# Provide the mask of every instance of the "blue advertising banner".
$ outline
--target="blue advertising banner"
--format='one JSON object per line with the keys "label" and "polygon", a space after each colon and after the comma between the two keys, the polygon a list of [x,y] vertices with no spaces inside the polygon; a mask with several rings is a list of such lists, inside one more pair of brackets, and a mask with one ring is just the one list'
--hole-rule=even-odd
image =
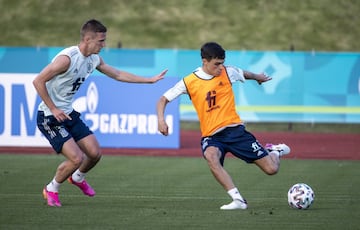
{"label": "blue advertising banner", "polygon": [[[170,103],[165,113],[165,117],[169,126],[169,136],[165,137],[157,132],[157,127],[156,104],[162,93],[178,80],[172,77],[166,78],[154,84],[137,84],[117,82],[107,77],[100,75],[93,75],[88,78],[77,93],[73,105],[76,110],[81,113],[82,118],[98,138],[101,147],[106,147],[119,148],[123,147],[132,148],[179,148],[180,143],[179,130],[179,117],[178,100]],[[15,74],[8,73],[4,74],[0,74],[0,146],[23,146],[46,147],[50,146],[48,142],[39,131],[36,125],[36,117],[38,105],[41,101],[34,88],[32,82],[37,74]]]}
{"label": "blue advertising banner", "polygon": [[154,84],[133,84],[116,82],[112,79],[102,76],[96,75],[88,78],[81,87],[74,102],[75,109],[81,113],[84,120],[97,137],[102,147],[117,147],[140,148],[179,148],[179,118],[178,99],[169,104],[166,110],[165,118],[169,127],[169,136],[165,137],[158,132],[157,125],[156,104],[162,94],[172,85],[178,80],[178,79],[169,77],[162,80]]}
{"label": "blue advertising banner", "polygon": [[[245,84],[239,83],[233,85],[238,112],[245,122],[269,122],[356,123],[360,123],[360,53],[328,52],[317,52],[313,51],[305,52],[228,50],[226,54],[225,65],[233,65],[256,73],[265,72],[274,79],[261,85],[249,80]],[[197,67],[201,65],[200,50],[157,49],[110,49],[102,49],[101,55],[107,63],[123,70],[146,76],[150,73],[158,73],[164,69],[168,69],[167,78],[180,79],[190,73]],[[0,75],[13,74],[37,74],[63,47],[0,47]],[[188,96],[183,94],[179,99],[180,120],[198,120],[197,116]],[[6,131],[5,120],[0,121],[0,130]],[[8,93],[0,86],[0,97],[5,97]],[[0,109],[8,110],[6,106],[0,102]],[[0,114],[0,119],[8,119],[4,114]],[[101,75],[94,72],[94,76]]]}

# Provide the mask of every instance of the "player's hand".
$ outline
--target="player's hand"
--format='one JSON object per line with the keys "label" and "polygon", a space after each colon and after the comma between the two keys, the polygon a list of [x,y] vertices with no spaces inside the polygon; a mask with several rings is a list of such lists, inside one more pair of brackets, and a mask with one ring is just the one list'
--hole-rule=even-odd
{"label": "player's hand", "polygon": [[61,123],[62,122],[64,122],[66,120],[72,120],[72,118],[67,114],[63,111],[57,108],[55,108],[51,110],[52,113],[56,120]]}
{"label": "player's hand", "polygon": [[167,136],[169,134],[168,131],[168,126],[165,121],[159,121],[158,124],[158,131],[165,136]]}
{"label": "player's hand", "polygon": [[158,81],[163,79],[168,70],[169,69],[166,69],[164,70],[159,74],[151,78],[151,82],[154,83]]}
{"label": "player's hand", "polygon": [[272,78],[264,73],[260,73],[262,74],[257,74],[256,79],[255,79],[258,83],[260,85],[264,82],[266,82],[270,80],[272,80]]}

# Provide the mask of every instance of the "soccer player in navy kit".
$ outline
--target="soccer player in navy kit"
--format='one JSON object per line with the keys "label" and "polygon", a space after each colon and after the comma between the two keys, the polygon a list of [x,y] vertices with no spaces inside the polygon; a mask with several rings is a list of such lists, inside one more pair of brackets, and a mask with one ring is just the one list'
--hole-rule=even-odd
{"label": "soccer player in navy kit", "polygon": [[234,184],[231,177],[223,166],[226,153],[229,152],[248,163],[254,163],[267,174],[272,175],[277,173],[280,163],[280,156],[290,153],[290,148],[284,144],[273,145],[268,143],[264,148],[252,134],[246,130],[240,117],[237,113],[232,88],[232,84],[237,81],[254,80],[260,84],[272,79],[264,74],[255,74],[233,66],[228,66],[224,65],[225,57],[225,51],[220,45],[214,42],[204,43],[201,49],[202,66],[181,80],[173,87],[167,90],[157,103],[158,129],[163,135],[168,135],[168,127],[164,118],[164,112],[167,104],[182,94],[188,94],[195,108],[199,119],[202,138],[201,145],[203,155],[206,160],[211,171],[218,183],[222,185],[232,199],[231,203],[221,206],[221,210],[247,209],[247,202],[241,195],[238,189]]}
{"label": "soccer player in navy kit", "polygon": [[116,69],[106,64],[98,54],[105,45],[107,28],[102,23],[95,19],[91,19],[84,23],[80,30],[81,39],[79,45],[69,47],[63,50],[55,56],[51,63],[45,67],[33,81],[34,86],[42,100],[38,108],[37,123],[38,127],[51,144],[55,151],[65,156],[66,160],[59,165],[56,171],[54,178],[43,188],[43,194],[49,206],[61,206],[58,194],[60,184],[66,180],[80,188],[83,193],[88,196],[94,196],[96,191],[85,181],[85,174],[97,164],[101,157],[99,144],[95,136],[80,118],[80,114],[72,108],[73,95],[77,92],[80,86],[95,69],[118,81],[133,83],[154,83],[164,78],[167,71],[166,69],[159,74],[150,78],[141,77],[127,72]]}

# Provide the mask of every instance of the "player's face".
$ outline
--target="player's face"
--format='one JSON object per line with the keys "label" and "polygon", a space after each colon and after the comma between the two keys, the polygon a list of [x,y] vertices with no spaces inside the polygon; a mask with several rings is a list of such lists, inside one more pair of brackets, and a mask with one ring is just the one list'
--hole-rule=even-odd
{"label": "player's face", "polygon": [[209,61],[205,59],[203,59],[203,70],[208,74],[214,76],[218,76],[220,75],[222,70],[224,67],[224,59],[220,59],[217,58],[213,59],[212,59]]}
{"label": "player's face", "polygon": [[103,33],[99,32],[94,34],[93,35],[89,41],[89,47],[92,53],[94,54],[98,54],[105,45],[106,37],[106,33]]}

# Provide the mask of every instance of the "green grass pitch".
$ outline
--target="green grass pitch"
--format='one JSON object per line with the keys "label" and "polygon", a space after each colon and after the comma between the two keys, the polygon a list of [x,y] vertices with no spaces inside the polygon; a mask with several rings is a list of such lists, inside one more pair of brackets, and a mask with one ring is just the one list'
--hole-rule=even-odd
{"label": "green grass pitch", "polygon": [[[249,202],[248,210],[224,211],[219,210],[220,206],[231,201],[224,190],[216,183],[205,162],[202,158],[105,156],[93,171],[86,177],[98,193],[92,198],[86,197],[74,186],[64,182],[60,191],[60,198],[63,206],[59,208],[47,207],[41,195],[42,187],[51,179],[58,164],[63,160],[63,156],[47,155],[14,155],[0,154],[0,229],[53,229],[174,229],[275,229],[279,230],[286,229],[360,229],[360,179],[360,161],[316,160],[306,160],[284,159],[279,173],[274,176],[267,176],[254,165],[249,165],[230,157],[225,162],[225,167],[233,177],[242,194]],[[315,203],[307,210],[292,210],[287,203],[287,190],[298,181],[309,184],[315,192]]]}

